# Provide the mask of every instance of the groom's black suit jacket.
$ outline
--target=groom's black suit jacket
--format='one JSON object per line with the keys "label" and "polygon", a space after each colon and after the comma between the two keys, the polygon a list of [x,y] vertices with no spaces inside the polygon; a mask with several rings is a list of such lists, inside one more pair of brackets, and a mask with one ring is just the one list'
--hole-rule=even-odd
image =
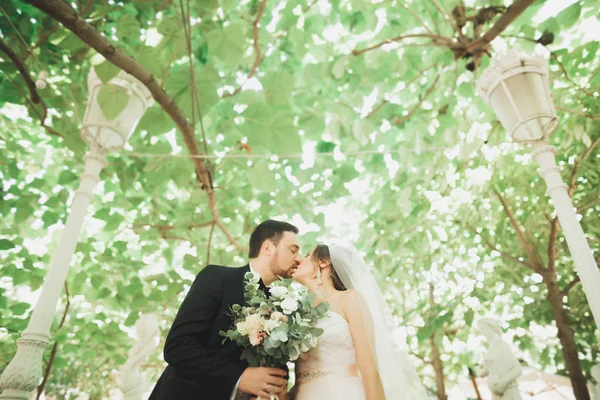
{"label": "groom's black suit jacket", "polygon": [[219,332],[228,330],[232,324],[230,309],[233,304],[245,305],[244,294],[244,275],[250,270],[248,265],[241,268],[231,268],[209,264],[197,276],[178,312],[167,337],[164,349],[164,358],[168,365],[155,386],[149,400],[229,400],[233,390],[241,375],[248,366],[246,362],[240,360],[241,350],[237,345],[229,340],[224,344]]}

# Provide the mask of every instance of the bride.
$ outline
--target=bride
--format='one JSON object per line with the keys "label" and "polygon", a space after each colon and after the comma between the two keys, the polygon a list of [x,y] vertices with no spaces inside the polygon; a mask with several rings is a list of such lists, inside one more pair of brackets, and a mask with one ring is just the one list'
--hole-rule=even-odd
{"label": "bride", "polygon": [[299,400],[323,400],[327,399],[362,400],[388,400],[397,399],[412,400],[428,398],[417,374],[401,345],[394,341],[391,334],[394,328],[390,311],[369,269],[356,249],[350,244],[334,243],[316,246],[298,266],[293,278],[317,295],[317,302],[326,301],[331,305],[327,316],[316,325],[324,330],[317,347],[305,354],[296,362],[296,383],[288,398]]}

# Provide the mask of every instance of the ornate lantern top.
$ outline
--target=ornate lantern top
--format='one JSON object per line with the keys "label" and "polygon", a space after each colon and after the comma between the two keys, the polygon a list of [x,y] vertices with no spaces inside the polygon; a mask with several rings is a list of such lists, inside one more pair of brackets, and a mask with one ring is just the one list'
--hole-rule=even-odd
{"label": "ornate lantern top", "polygon": [[483,74],[477,83],[477,89],[481,97],[493,108],[502,124],[515,142],[532,143],[544,140],[554,132],[558,126],[555,108],[550,93],[549,77],[547,60],[539,54],[527,54],[519,49],[511,49],[494,57],[489,67]]}
{"label": "ornate lantern top", "polygon": [[[123,71],[104,84],[97,75],[93,67],[91,68],[88,77],[88,100],[81,133],[84,140],[91,145],[95,145],[107,152],[122,149],[133,132],[139,121],[152,101],[151,93],[144,85],[131,75]],[[107,112],[106,109],[112,109],[112,112]]]}

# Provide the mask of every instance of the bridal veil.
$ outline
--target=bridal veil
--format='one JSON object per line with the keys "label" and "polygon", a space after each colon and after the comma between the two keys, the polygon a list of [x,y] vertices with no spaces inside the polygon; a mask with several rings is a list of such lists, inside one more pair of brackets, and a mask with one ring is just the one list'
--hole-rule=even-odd
{"label": "bridal veil", "polygon": [[367,328],[370,346],[374,356],[387,399],[421,400],[429,398],[413,365],[408,356],[405,345],[394,340],[393,333],[396,329],[391,312],[385,300],[383,295],[363,258],[355,247],[350,244],[338,241],[331,241],[327,243],[333,266],[347,289],[352,289],[358,293],[363,307],[362,312]]}

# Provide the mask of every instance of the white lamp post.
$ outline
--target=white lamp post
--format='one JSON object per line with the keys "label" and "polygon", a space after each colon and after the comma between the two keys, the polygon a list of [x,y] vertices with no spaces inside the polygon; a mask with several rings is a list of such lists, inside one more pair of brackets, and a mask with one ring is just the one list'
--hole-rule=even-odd
{"label": "white lamp post", "polygon": [[[92,68],[88,77],[88,102],[81,132],[83,138],[91,147],[85,158],[85,169],[81,176],[80,186],[75,194],[69,215],[49,267],[39,298],[27,327],[18,341],[17,353],[0,378],[0,388],[4,391],[0,395],[0,399],[23,400],[29,399],[31,392],[37,388],[42,378],[42,356],[49,343],[51,323],[55,315],[57,303],[63,288],[88,206],[92,199],[93,190],[99,179],[99,172],[107,165],[106,152],[122,149],[152,100],[150,93],[138,80],[122,71],[115,77],[105,84],[101,82]],[[103,87],[109,85],[113,91],[122,91],[128,95],[128,102],[122,111],[112,120],[107,119],[98,103],[98,96]]]}
{"label": "white lamp post", "polygon": [[558,218],[576,267],[597,326],[600,326],[600,273],[577,217],[568,192],[568,188],[562,181],[560,170],[555,161],[556,148],[548,144],[548,137],[558,129],[558,121],[550,92],[548,65],[547,61],[539,55],[527,55],[518,50],[510,50],[506,54],[496,57],[477,83],[478,91],[487,103],[493,108],[502,124],[515,142],[533,144],[532,156],[541,167],[540,172],[547,185],[547,192],[553,201]]}

